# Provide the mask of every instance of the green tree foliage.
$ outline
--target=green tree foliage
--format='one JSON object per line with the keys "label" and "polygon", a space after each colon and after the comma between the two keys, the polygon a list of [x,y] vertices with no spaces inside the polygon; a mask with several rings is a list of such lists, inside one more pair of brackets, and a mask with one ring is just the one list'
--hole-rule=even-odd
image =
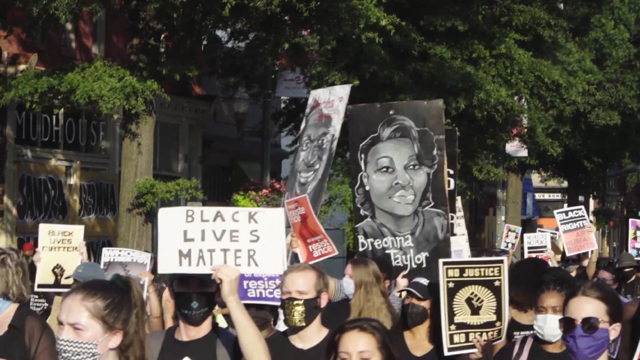
{"label": "green tree foliage", "polygon": [[183,199],[189,201],[201,201],[205,199],[199,180],[195,179],[179,179],[174,181],[164,182],[152,179],[146,179],[136,182],[135,187],[137,195],[132,205],[132,211],[149,219],[160,203],[171,203],[178,199]]}

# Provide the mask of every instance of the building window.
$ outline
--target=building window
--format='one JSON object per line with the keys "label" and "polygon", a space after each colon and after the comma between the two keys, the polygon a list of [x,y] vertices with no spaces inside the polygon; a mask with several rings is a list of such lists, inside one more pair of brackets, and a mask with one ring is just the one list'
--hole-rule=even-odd
{"label": "building window", "polygon": [[104,56],[105,36],[105,11],[103,10],[93,18],[93,34],[92,53],[97,56]]}
{"label": "building window", "polygon": [[65,23],[63,29],[62,44],[63,48],[71,49],[75,49],[76,47],[76,42],[75,25],[70,22]]}
{"label": "building window", "polygon": [[155,132],[155,152],[154,171],[163,174],[174,174],[178,175],[180,172],[180,150],[179,146],[180,142],[180,124],[157,122]]}
{"label": "building window", "polygon": [[232,193],[232,184],[231,180],[232,176],[232,167],[210,166],[205,168],[203,172],[202,187],[208,202],[225,203],[230,201]]}

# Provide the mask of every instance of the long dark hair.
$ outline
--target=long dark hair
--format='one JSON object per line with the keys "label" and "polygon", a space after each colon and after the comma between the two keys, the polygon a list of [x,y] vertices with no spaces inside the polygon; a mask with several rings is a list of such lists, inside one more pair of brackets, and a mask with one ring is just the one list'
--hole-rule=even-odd
{"label": "long dark hair", "polygon": [[336,332],[329,342],[325,358],[327,360],[337,360],[339,345],[342,336],[349,332],[356,331],[368,334],[374,337],[378,345],[378,349],[382,355],[382,360],[400,360],[396,353],[390,337],[389,332],[382,323],[375,319],[367,318],[361,318],[348,321],[338,328]]}
{"label": "long dark hair", "polygon": [[[371,136],[360,145],[358,156],[358,160],[361,166],[361,170],[355,190],[356,203],[360,209],[361,214],[370,217],[374,217],[374,206],[370,197],[369,193],[366,189],[363,180],[363,176],[366,172],[367,157],[370,151],[378,144],[388,140],[397,139],[408,139],[413,143],[417,156],[418,162],[432,171],[436,168],[438,160],[435,137],[431,131],[427,129],[417,129],[415,125],[409,118],[403,116],[395,115],[386,119],[379,125],[378,132]],[[431,193],[431,176],[420,202],[419,209],[430,208],[433,204]]]}

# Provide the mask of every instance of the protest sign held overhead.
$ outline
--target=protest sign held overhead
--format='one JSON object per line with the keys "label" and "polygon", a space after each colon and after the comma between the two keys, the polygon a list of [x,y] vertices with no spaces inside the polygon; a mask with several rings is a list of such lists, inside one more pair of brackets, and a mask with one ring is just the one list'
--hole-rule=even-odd
{"label": "protest sign held overhead", "polygon": [[522,228],[518,226],[506,224],[504,228],[503,234],[503,238],[501,246],[501,250],[508,250],[515,251],[516,248],[521,236]]}
{"label": "protest sign held overhead", "polygon": [[589,251],[594,250],[598,248],[594,234],[587,230],[591,224],[584,206],[578,206],[564,209],[555,210],[554,214],[559,226],[560,231],[564,245],[566,255],[570,256]]}
{"label": "protest sign held overhead", "polygon": [[298,253],[302,262],[311,264],[336,255],[339,253],[332,241],[326,233],[323,228],[312,209],[306,194],[292,199],[286,200],[285,204],[289,222],[296,237],[300,242],[300,246],[298,249]]}
{"label": "protest sign held overhead", "polygon": [[564,246],[560,238],[560,233],[557,231],[539,228],[535,231],[538,233],[546,233],[550,234],[551,249],[554,254],[555,260],[559,262],[561,258],[564,251]]}
{"label": "protest sign held overhead", "polygon": [[239,291],[240,300],[244,303],[251,304],[255,304],[274,305],[279,306],[281,302],[281,275],[251,274],[242,274],[240,278]]}
{"label": "protest sign held overhead", "polygon": [[179,273],[210,274],[212,266],[226,264],[237,268],[243,273],[281,274],[285,266],[285,216],[283,208],[245,208],[223,207],[167,207],[159,210],[158,219],[158,273],[163,274]]}
{"label": "protest sign held overhead", "polygon": [[[102,252],[101,267],[104,271],[107,279],[111,279],[112,275],[119,274],[123,276],[128,276],[134,279],[138,279],[141,272],[144,271],[149,271],[151,266],[151,254],[146,252],[123,248],[104,248]],[[140,284],[144,289],[143,293],[146,298],[148,283],[147,279],[140,280]]]}
{"label": "protest sign held overhead", "polygon": [[62,292],[70,290],[73,280],[71,277],[76,268],[81,262],[81,257],[79,247],[84,238],[84,225],[40,224],[38,236],[39,240],[39,247],[41,260],[37,269],[36,278],[35,291],[48,292]]}
{"label": "protest sign held overhead", "polygon": [[537,257],[549,262],[550,260],[547,255],[548,251],[551,250],[551,235],[548,233],[530,233],[523,235],[525,258],[533,257]]}
{"label": "protest sign held overhead", "polygon": [[342,85],[314,90],[310,93],[304,118],[300,133],[298,146],[286,187],[286,200],[303,195],[308,195],[313,211],[317,214],[322,203],[323,195],[329,175],[349,98],[351,85]]}
{"label": "protest sign held overhead", "polygon": [[448,233],[449,225],[447,191],[447,174],[445,153],[444,104],[442,100],[359,105],[351,106],[348,113],[349,123],[350,158],[351,172],[354,176],[354,220],[356,224],[358,250],[368,257],[386,257],[390,259],[396,274],[403,270],[418,268],[425,270],[425,275],[436,278],[438,270],[437,262],[438,258],[449,258],[451,254]]}
{"label": "protest sign held overhead", "polygon": [[445,356],[473,353],[477,351],[473,342],[478,336],[485,341],[493,339],[494,343],[505,340],[509,309],[508,294],[507,258],[481,258],[461,260],[453,259],[440,259],[440,285],[441,303],[449,305],[441,307],[441,319],[443,339],[443,344]]}
{"label": "protest sign held overhead", "polygon": [[640,259],[640,220],[636,219],[629,219],[628,242],[628,252],[632,254],[635,259]]}

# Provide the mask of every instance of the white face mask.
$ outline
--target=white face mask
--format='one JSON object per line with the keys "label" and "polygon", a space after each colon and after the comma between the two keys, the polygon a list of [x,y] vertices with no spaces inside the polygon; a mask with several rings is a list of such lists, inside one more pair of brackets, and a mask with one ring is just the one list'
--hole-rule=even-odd
{"label": "white face mask", "polygon": [[353,279],[348,278],[344,277],[346,278],[341,279],[341,284],[345,294],[349,299],[352,299],[354,295],[355,291],[355,284],[353,280]]}
{"label": "white face mask", "polygon": [[534,322],[533,326],[536,334],[539,338],[549,343],[554,343],[561,339],[562,335],[563,335],[559,325],[559,320],[563,317],[560,315],[542,314],[540,315],[535,315]]}

